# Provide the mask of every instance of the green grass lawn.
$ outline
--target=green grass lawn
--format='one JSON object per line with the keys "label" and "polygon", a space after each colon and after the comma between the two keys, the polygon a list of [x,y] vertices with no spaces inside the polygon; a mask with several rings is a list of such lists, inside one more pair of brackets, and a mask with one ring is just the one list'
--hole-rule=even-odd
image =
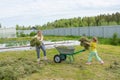
{"label": "green grass lawn", "polygon": [[[102,45],[98,45],[98,49],[99,55],[104,61],[105,63],[106,64],[102,65],[93,58],[93,61],[91,65],[87,65],[85,64],[88,58],[89,51],[88,53],[88,51],[78,54],[74,55],[75,59],[76,60],[72,63],[69,63],[69,60],[59,63],[54,63],[53,58],[55,54],[59,54],[58,53],[56,49],[48,49],[47,51],[48,61],[41,60],[41,64],[37,64],[36,54],[35,50],[16,51],[4,52],[0,52],[0,80],[120,80],[120,46]],[[79,46],[75,46],[76,50],[76,51],[81,49],[83,48]],[[41,58],[43,58],[43,54],[41,52]]]}

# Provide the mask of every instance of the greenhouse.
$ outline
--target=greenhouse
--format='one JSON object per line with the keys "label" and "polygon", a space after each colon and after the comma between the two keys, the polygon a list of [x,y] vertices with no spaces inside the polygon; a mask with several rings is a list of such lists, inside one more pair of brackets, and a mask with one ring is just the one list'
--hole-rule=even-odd
{"label": "greenhouse", "polygon": [[0,28],[0,38],[15,38],[16,36],[16,28]]}

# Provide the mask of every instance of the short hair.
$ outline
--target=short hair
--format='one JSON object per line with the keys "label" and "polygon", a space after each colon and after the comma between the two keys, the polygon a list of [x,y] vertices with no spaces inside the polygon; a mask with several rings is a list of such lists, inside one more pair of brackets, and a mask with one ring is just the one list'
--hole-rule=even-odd
{"label": "short hair", "polygon": [[37,33],[42,32],[41,30],[38,30]]}

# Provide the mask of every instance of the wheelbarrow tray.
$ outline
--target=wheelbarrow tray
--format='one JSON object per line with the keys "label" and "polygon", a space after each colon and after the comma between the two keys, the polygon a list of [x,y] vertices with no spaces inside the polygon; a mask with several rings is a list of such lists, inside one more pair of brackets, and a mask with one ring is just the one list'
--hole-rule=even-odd
{"label": "wheelbarrow tray", "polygon": [[59,46],[55,47],[60,54],[67,54],[65,55],[69,54],[73,54],[75,50],[76,49],[72,46]]}

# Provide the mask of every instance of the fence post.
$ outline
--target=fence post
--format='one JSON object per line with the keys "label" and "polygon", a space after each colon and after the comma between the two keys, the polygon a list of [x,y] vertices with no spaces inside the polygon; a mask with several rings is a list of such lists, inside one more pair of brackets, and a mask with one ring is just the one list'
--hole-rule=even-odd
{"label": "fence post", "polygon": [[88,27],[88,32],[89,38],[91,36],[90,27]]}
{"label": "fence post", "polygon": [[104,32],[105,34],[104,30],[105,32],[104,27],[102,27],[102,33],[104,39],[105,37],[105,35]]}

